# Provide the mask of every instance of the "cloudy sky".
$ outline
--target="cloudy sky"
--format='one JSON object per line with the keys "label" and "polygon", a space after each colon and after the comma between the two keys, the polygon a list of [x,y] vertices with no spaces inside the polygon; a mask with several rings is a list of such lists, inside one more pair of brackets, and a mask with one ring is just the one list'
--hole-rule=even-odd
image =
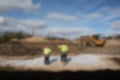
{"label": "cloudy sky", "polygon": [[55,36],[62,37],[66,38],[73,39],[77,37],[82,35],[95,34],[109,35],[116,34],[120,34],[120,0],[0,0],[0,32],[9,31],[22,31],[26,32],[31,33],[32,29],[35,29],[35,35],[38,36],[42,35],[47,36]]}

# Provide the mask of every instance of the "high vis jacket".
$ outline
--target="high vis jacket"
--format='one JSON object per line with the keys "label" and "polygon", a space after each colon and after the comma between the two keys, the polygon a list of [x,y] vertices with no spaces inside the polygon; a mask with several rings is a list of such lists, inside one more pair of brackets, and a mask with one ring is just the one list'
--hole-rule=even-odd
{"label": "high vis jacket", "polygon": [[51,50],[50,48],[44,48],[43,52],[45,56],[46,55],[50,55],[52,51]]}
{"label": "high vis jacket", "polygon": [[61,52],[68,52],[68,46],[66,45],[59,45],[58,48],[60,48]]}

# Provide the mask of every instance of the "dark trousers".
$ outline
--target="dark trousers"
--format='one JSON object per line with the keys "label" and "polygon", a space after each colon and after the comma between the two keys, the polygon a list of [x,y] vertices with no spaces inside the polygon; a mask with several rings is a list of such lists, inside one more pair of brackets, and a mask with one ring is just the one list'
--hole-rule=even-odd
{"label": "dark trousers", "polygon": [[50,64],[49,55],[45,55],[44,58],[44,64]]}
{"label": "dark trousers", "polygon": [[61,61],[63,62],[67,62],[67,53],[62,53],[61,56]]}

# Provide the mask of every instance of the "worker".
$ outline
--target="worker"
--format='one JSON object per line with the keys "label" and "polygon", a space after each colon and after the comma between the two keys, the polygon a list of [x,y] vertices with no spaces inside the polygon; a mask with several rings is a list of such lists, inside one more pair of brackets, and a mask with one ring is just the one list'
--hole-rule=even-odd
{"label": "worker", "polygon": [[50,64],[50,60],[49,60],[51,52],[53,51],[46,45],[44,49],[43,48],[44,58],[44,64],[48,64],[46,65]]}
{"label": "worker", "polygon": [[59,45],[58,47],[61,51],[61,61],[65,63],[67,62],[67,58],[68,50],[68,46],[64,44]]}

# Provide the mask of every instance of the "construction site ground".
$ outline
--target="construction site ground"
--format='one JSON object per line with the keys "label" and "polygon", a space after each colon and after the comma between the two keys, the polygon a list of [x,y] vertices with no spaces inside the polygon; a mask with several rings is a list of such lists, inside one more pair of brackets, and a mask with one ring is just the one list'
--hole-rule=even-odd
{"label": "construction site ground", "polygon": [[50,65],[44,65],[44,58],[42,52],[43,46],[46,44],[44,43],[36,43],[18,44],[14,44],[8,43],[4,44],[0,44],[0,76],[1,80],[6,79],[19,80],[17,79],[24,80],[22,79],[34,80],[38,79],[51,80],[78,80],[82,79],[83,80],[87,79],[87,80],[91,79],[96,80],[120,80],[120,40],[108,40],[104,47],[81,47],[77,44],[69,43],[70,52],[69,52],[67,60],[68,60],[67,64],[62,64],[60,60],[60,52],[57,48],[58,43],[54,44],[53,43],[49,43],[49,46],[52,48],[53,52],[51,55],[50,60]]}
{"label": "construction site ground", "polygon": [[[65,65],[62,64],[60,60],[60,54],[59,50],[57,50],[56,46],[59,44],[49,44],[49,46],[53,49],[53,53],[52,53],[50,58],[51,64],[49,65],[44,65],[44,58],[42,52],[42,48],[44,44],[41,45],[36,43],[32,44],[8,44],[10,43],[5,44],[1,44],[0,47],[1,48],[0,55],[0,70],[7,70],[14,71],[18,70],[22,71],[30,70],[34,71],[34,70],[56,71],[54,72],[67,70],[74,71],[84,71],[89,70],[87,71],[96,70],[102,70],[106,69],[119,70],[120,68],[120,44],[119,40],[109,40],[111,41],[107,41],[106,45],[103,47],[80,47],[76,44],[72,45],[72,44],[73,43],[69,44],[70,51],[68,55],[68,63]],[[3,50],[4,54],[2,52]],[[27,51],[29,52],[26,52]]]}

